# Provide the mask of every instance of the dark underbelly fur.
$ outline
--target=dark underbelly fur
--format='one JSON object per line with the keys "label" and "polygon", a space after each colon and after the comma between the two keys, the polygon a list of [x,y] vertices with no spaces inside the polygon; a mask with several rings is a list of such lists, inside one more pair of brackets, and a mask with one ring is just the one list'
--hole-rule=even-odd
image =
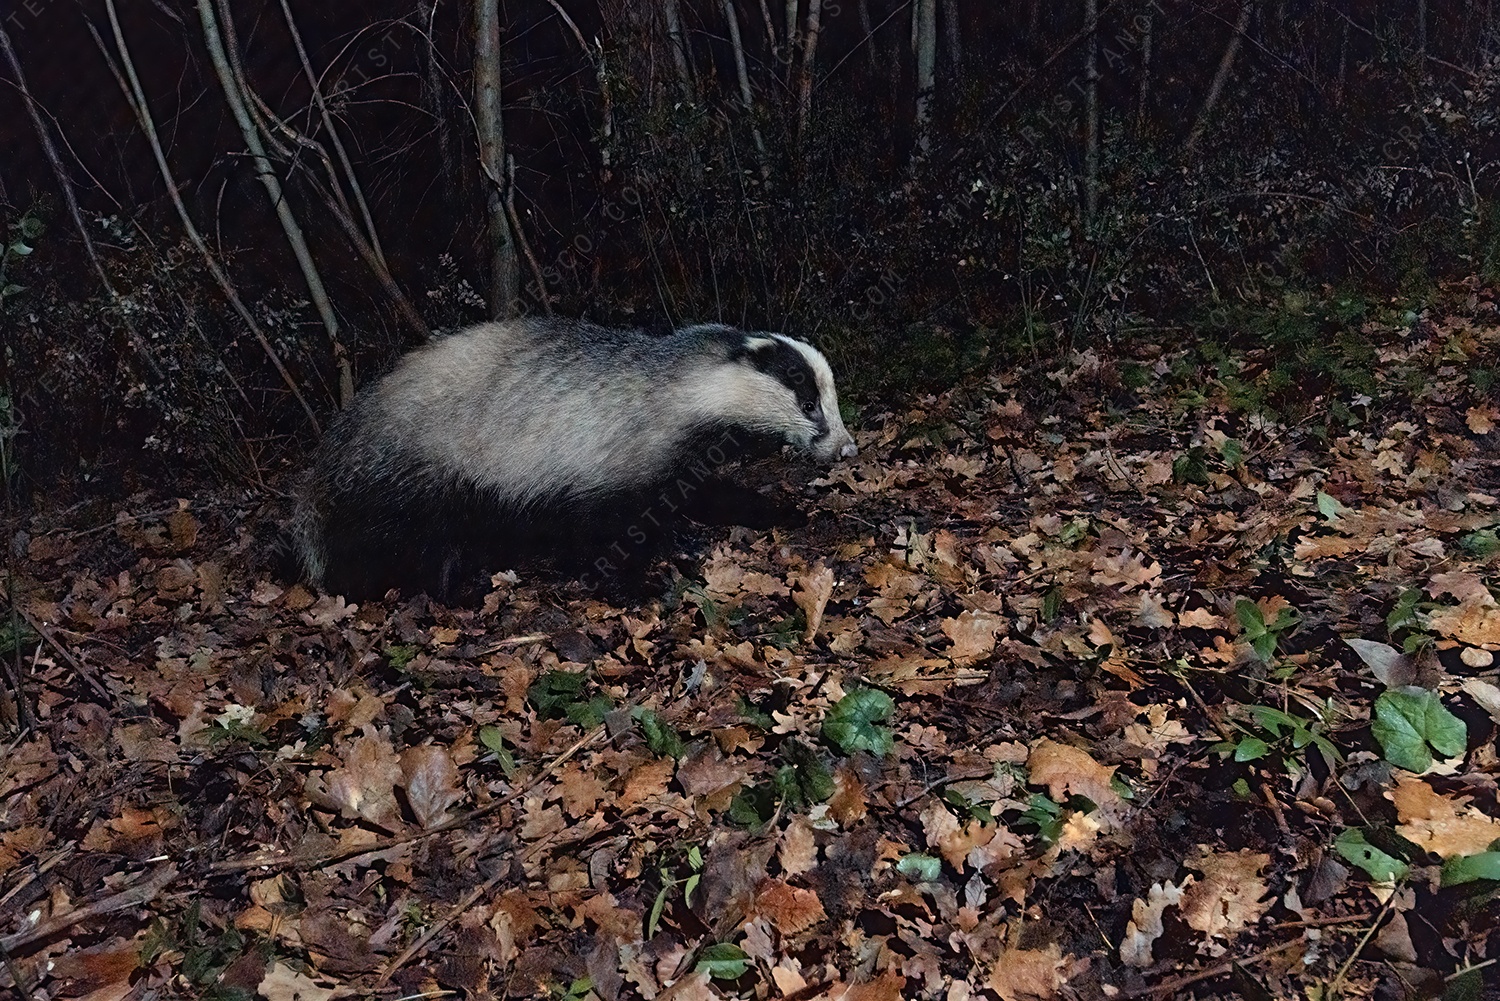
{"label": "dark underbelly fur", "polygon": [[422,591],[445,604],[472,604],[484,597],[489,574],[508,569],[543,569],[578,582],[610,599],[642,598],[659,591],[664,583],[652,571],[670,551],[685,520],[708,525],[740,525],[760,529],[801,523],[804,515],[785,498],[771,497],[716,477],[687,476],[666,480],[651,488],[587,499],[563,495],[518,510],[472,488],[421,487],[409,477],[386,489],[329,499],[324,535],[327,554],[325,590],[359,600],[380,597],[393,588],[408,596]]}

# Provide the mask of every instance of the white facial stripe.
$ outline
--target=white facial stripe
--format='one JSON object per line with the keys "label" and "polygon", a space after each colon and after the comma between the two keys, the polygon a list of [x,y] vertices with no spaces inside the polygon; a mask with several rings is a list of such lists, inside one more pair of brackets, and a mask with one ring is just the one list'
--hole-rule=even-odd
{"label": "white facial stripe", "polygon": [[814,373],[827,430],[826,434],[815,443],[814,450],[825,462],[841,456],[849,456],[855,454],[853,439],[843,424],[840,414],[836,389],[831,368],[821,352],[802,341],[780,334],[772,334],[776,338],[797,350],[806,361]]}

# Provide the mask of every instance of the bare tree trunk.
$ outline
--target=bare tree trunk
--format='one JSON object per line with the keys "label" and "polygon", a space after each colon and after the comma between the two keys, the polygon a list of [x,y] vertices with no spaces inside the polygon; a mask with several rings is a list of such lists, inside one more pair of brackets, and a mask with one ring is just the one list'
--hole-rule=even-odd
{"label": "bare tree trunk", "polygon": [[730,39],[735,59],[736,71],[742,107],[751,121],[751,129],[759,163],[760,172],[763,179],[770,177],[769,158],[760,129],[754,118],[753,98],[739,24],[733,0],[722,0],[723,10],[728,26]]}
{"label": "bare tree trunk", "polygon": [[436,0],[416,0],[423,51],[423,87],[438,138],[438,148],[445,190],[460,191],[460,171],[458,165],[457,143],[449,116],[444,112],[447,105],[446,92],[439,75],[439,60],[435,39],[435,19],[438,5]]}
{"label": "bare tree trunk", "polygon": [[769,48],[774,57],[779,48],[768,0],[759,0],[759,7]]}
{"label": "bare tree trunk", "polygon": [[1347,61],[1350,31],[1350,23],[1348,19],[1343,19],[1339,60],[1335,93],[1335,104],[1340,106],[1344,104],[1347,67]]}
{"label": "bare tree trunk", "polygon": [[1153,0],[1147,0],[1143,9],[1144,24],[1142,29],[1140,73],[1137,114],[1137,130],[1143,129],[1147,123],[1149,105],[1154,19],[1152,15],[1154,4]]}
{"label": "bare tree trunk", "polygon": [[[233,73],[220,29],[213,0],[198,0],[198,11],[211,62],[218,76],[230,109],[248,149],[258,177],[264,187],[301,271],[313,303],[326,329],[339,375],[340,407],[347,407],[353,399],[354,389],[351,364],[340,337],[338,321],[304,236],[267,155],[259,131],[248,110],[242,81]],[[226,1],[224,12],[226,19],[229,13]]]}
{"label": "bare tree trunk", "polygon": [[795,61],[795,51],[799,38],[799,31],[798,16],[799,4],[798,0],[786,0],[784,7],[785,25],[785,57],[789,74]]}
{"label": "bare tree trunk", "polygon": [[878,75],[879,65],[877,46],[876,30],[873,24],[869,6],[869,0],[858,0],[857,7],[863,41],[867,54],[872,75]]}
{"label": "bare tree trunk", "polygon": [[804,44],[800,86],[798,114],[798,138],[805,136],[810,113],[814,78],[815,56],[821,28],[821,14],[822,0],[808,0],[807,31]]}
{"label": "bare tree trunk", "polygon": [[687,54],[686,42],[681,23],[679,0],[662,0],[663,13],[666,24],[668,40],[677,77],[680,95],[683,101],[693,101],[693,88]]}
{"label": "bare tree trunk", "polygon": [[1085,21],[1089,35],[1086,41],[1085,58],[1085,139],[1084,218],[1086,235],[1092,239],[1098,210],[1099,191],[1100,131],[1098,52],[1098,0],[1085,0]]}
{"label": "bare tree trunk", "polygon": [[936,19],[936,0],[917,0],[914,10],[913,36],[916,61],[916,111],[917,147],[920,155],[925,156],[930,152],[931,134],[931,120],[935,89],[935,71],[937,42]]}
{"label": "bare tree trunk", "polygon": [[962,78],[962,64],[963,58],[961,34],[957,0],[942,0],[941,20],[943,24],[946,55],[949,64],[948,71],[951,79],[957,80]]}
{"label": "bare tree trunk", "polygon": [[1426,74],[1427,40],[1427,7],[1426,0],[1417,0],[1416,7],[1417,29],[1417,41],[1418,49],[1417,53],[1419,72]]}
{"label": "bare tree trunk", "polygon": [[498,319],[517,315],[520,307],[519,263],[515,239],[506,210],[507,177],[501,99],[499,0],[475,0],[474,55],[475,118],[481,168],[486,180],[486,201],[490,255],[489,309],[492,317]]}
{"label": "bare tree trunk", "polygon": [[1192,156],[1214,109],[1231,74],[1234,63],[1244,35],[1248,29],[1256,0],[1244,0],[1233,33],[1220,62],[1201,110],[1185,145],[1184,152],[1186,157]]}

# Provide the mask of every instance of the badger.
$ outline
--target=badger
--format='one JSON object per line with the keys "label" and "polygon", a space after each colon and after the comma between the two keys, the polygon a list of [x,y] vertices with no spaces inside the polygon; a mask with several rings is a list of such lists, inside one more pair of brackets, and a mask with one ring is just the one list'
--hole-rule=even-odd
{"label": "badger", "polygon": [[663,336],[569,320],[532,318],[476,325],[412,351],[333,420],[296,492],[290,542],[303,579],[322,590],[358,599],[424,591],[439,601],[472,600],[481,573],[541,564],[617,593],[632,593],[684,520],[768,528],[796,510],[721,477],[718,469],[732,457],[755,456],[788,444],[827,464],[858,452],[841,418],[833,375],[824,355],[803,341],[777,333],[747,332],[719,324],[693,325]]}

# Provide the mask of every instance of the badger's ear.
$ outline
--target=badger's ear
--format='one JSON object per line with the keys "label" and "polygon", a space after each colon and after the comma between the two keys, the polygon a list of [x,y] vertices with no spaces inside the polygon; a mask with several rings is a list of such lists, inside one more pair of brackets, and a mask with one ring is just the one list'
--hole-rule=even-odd
{"label": "badger's ear", "polygon": [[742,360],[763,371],[770,367],[778,353],[779,343],[774,337],[746,336],[734,353],[732,358],[737,361]]}

